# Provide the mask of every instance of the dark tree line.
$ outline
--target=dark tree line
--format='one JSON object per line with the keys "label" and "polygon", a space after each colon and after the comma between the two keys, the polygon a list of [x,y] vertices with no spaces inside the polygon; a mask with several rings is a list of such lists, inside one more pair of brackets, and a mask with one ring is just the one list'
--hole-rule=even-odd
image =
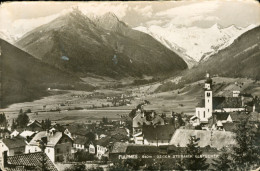
{"label": "dark tree line", "polygon": [[5,113],[1,113],[3,114],[0,114],[0,126],[3,127],[7,127],[8,123],[7,119],[6,118]]}

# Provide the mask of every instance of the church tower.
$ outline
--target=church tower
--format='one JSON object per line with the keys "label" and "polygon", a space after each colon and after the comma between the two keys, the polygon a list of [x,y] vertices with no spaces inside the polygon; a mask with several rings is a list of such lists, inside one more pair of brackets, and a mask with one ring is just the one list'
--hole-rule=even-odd
{"label": "church tower", "polygon": [[213,101],[212,86],[212,80],[209,75],[209,73],[206,74],[205,88],[204,86],[205,92],[205,112],[203,118],[207,119],[212,116],[213,108]]}

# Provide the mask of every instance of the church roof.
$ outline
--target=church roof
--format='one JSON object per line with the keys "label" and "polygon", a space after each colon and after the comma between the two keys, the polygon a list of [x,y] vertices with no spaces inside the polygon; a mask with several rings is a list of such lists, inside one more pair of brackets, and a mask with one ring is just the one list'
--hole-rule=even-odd
{"label": "church roof", "polygon": [[[242,105],[242,101],[240,97],[213,97],[213,109],[217,109],[230,108],[239,108],[243,107]],[[203,99],[198,103],[197,107],[205,107],[205,99]]]}

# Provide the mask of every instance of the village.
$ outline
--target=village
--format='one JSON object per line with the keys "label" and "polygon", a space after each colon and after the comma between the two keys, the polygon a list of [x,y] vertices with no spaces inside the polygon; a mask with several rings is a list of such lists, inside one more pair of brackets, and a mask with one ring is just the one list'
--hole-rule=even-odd
{"label": "village", "polygon": [[[197,154],[202,159],[206,159],[205,165],[209,168],[214,169],[214,162],[224,152],[222,151],[225,147],[229,152],[232,147],[237,145],[236,136],[240,123],[246,121],[253,125],[253,129],[258,131],[255,137],[259,136],[260,113],[260,99],[249,94],[241,92],[237,90],[230,92],[230,96],[214,96],[214,92],[212,88],[214,86],[212,78],[207,73],[203,87],[204,93],[204,97],[198,104],[194,111],[194,115],[187,115],[183,113],[171,111],[171,116],[149,109],[150,103],[157,103],[145,100],[130,111],[129,115],[122,115],[117,119],[110,119],[107,117],[103,117],[99,120],[89,120],[82,123],[57,123],[50,118],[43,120],[33,120],[26,114],[34,112],[32,111],[20,109],[18,117],[8,122],[4,113],[0,114],[0,123],[1,127],[0,132],[0,158],[2,170],[45,170],[76,170],[82,167],[91,170],[111,170],[119,168],[123,166],[133,170],[138,170],[142,169],[155,170],[159,169],[166,170],[178,169],[178,164],[184,159],[194,156],[186,150],[190,144],[196,144],[200,150]],[[132,96],[127,96],[123,95],[120,97],[113,98],[107,97],[107,102],[112,102],[112,107],[130,104]],[[98,93],[88,95],[89,97],[105,95]]]}

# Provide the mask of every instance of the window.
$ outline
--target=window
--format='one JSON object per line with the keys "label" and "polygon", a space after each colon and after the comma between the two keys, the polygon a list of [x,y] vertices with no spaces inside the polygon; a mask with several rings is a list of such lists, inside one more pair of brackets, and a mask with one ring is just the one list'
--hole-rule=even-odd
{"label": "window", "polygon": [[37,148],[35,148],[35,152],[37,152]]}
{"label": "window", "polygon": [[204,119],[205,117],[205,110],[204,112]]}
{"label": "window", "polygon": [[60,151],[59,147],[57,150],[57,153],[61,152]]}
{"label": "window", "polygon": [[67,152],[69,152],[69,147],[67,145]]}
{"label": "window", "polygon": [[209,104],[209,100],[208,98],[208,102]]}
{"label": "window", "polygon": [[50,153],[50,149],[48,149],[48,153]]}
{"label": "window", "polygon": [[208,91],[207,94],[208,98],[210,95],[210,93]]}
{"label": "window", "polygon": [[209,108],[208,111],[209,113]]}

